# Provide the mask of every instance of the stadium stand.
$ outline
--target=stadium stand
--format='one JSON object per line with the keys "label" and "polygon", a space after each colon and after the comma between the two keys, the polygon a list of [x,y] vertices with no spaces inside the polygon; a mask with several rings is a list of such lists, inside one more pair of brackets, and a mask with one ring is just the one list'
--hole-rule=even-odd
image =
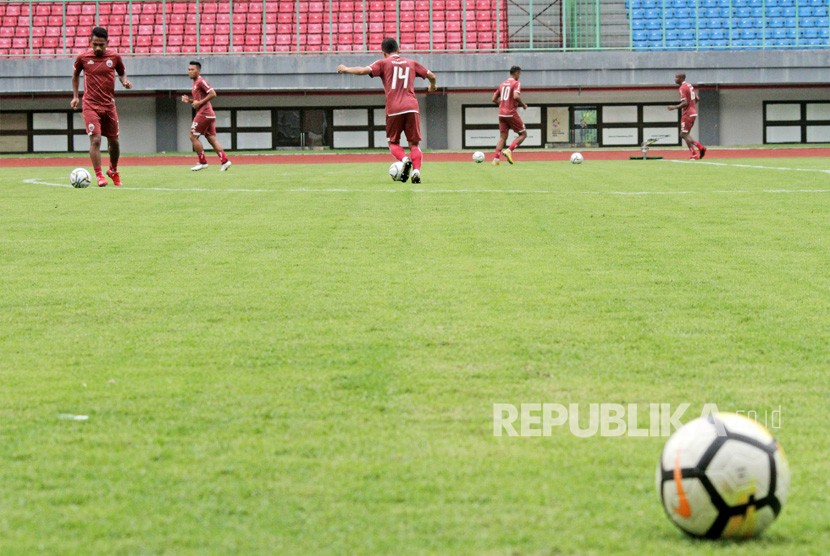
{"label": "stadium stand", "polygon": [[162,2],[157,0],[125,2],[39,2],[30,9],[30,2],[12,2],[0,5],[0,56],[47,56],[72,53],[87,46],[92,27],[97,24],[109,28],[110,44],[124,53],[151,55],[200,52],[215,53],[286,53],[334,51],[374,51],[384,37],[399,36],[402,49],[409,51],[490,51],[507,44],[507,0],[390,0],[328,1],[284,0],[252,1],[202,0],[197,4],[186,0]]}
{"label": "stadium stand", "polygon": [[631,42],[633,50],[691,50],[734,49],[827,48],[830,35],[830,23],[827,0],[698,0],[626,0],[631,26]]}

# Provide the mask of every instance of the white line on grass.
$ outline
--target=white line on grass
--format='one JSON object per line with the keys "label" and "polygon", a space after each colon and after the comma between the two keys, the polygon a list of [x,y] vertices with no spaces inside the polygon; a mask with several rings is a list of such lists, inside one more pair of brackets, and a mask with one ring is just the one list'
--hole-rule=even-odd
{"label": "white line on grass", "polygon": [[807,172],[812,172],[830,174],[830,170],[826,169],[795,168],[787,167],[781,167],[757,165],[745,164],[736,164],[710,161],[690,160],[666,160],[666,162],[685,164],[719,166],[754,169],[786,171]]}
{"label": "white line on grass", "polygon": [[[455,194],[512,194],[609,195],[615,196],[686,195],[714,193],[719,194],[793,194],[830,193],[830,189],[786,189],[740,190],[684,191],[584,191],[562,190],[472,189],[427,189],[423,188],[397,189],[358,189],[336,188],[319,189],[309,188],[297,188],[284,190],[276,189],[227,189],[193,188],[137,187],[121,187],[116,188],[122,190],[141,191],[189,192],[234,193],[324,193],[329,194],[380,193]],[[56,183],[43,181],[37,178],[24,179],[23,183],[53,187],[72,188],[69,184]]]}

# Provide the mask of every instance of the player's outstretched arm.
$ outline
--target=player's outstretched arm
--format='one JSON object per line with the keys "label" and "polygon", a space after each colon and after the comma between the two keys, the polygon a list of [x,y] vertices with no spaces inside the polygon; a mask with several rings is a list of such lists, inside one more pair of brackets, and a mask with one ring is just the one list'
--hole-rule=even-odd
{"label": "player's outstretched arm", "polygon": [[119,76],[120,81],[122,85],[126,89],[130,89],[132,88],[132,84],[129,80],[125,74]]}
{"label": "player's outstretched arm", "polygon": [[363,67],[348,67],[340,63],[337,68],[337,73],[341,74],[346,73],[354,75],[369,75],[371,72],[371,68],[367,66]]}
{"label": "player's outstretched arm", "polygon": [[429,80],[430,84],[428,90],[428,91],[433,92],[437,90],[437,79],[434,73],[428,70],[427,75],[427,79]]}

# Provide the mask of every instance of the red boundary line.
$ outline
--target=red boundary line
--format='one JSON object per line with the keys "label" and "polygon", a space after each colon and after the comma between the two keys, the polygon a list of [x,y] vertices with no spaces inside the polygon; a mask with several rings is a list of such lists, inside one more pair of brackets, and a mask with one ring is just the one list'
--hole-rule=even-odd
{"label": "red boundary line", "polygon": [[[372,163],[388,162],[392,160],[390,153],[363,153],[359,154],[337,153],[308,153],[306,154],[270,154],[266,155],[246,154],[235,154],[230,156],[235,164],[315,164]],[[799,148],[757,149],[727,149],[710,148],[707,152],[706,160],[751,158],[830,157],[830,148]],[[88,164],[88,159],[84,157],[65,157],[63,158],[0,158],[0,167],[68,167]],[[195,160],[195,155],[183,156],[126,156],[121,158],[121,166],[182,165],[191,165]],[[516,154],[516,162],[533,161],[567,161],[572,151],[539,151],[519,149]],[[632,156],[638,156],[640,150],[633,148],[626,150],[603,150],[583,152],[586,161],[597,160],[627,160]],[[471,160],[471,150],[467,152],[445,152],[425,153],[425,161],[430,162],[467,162]],[[666,159],[679,160],[688,159],[688,151],[684,149],[652,149],[648,152],[650,156],[662,156]],[[489,156],[489,149],[484,153]]]}

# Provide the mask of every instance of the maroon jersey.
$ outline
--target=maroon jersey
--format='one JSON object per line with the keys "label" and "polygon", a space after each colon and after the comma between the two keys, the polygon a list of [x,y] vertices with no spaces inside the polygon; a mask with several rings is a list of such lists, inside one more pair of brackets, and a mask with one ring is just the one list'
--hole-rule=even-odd
{"label": "maroon jersey", "polygon": [[121,57],[115,50],[106,50],[102,56],[96,56],[91,48],[78,56],[75,61],[74,66],[75,71],[83,71],[84,77],[83,109],[88,110],[104,111],[115,106],[114,92],[115,86],[115,73],[122,77],[125,73],[125,67]]}
{"label": "maroon jersey", "polygon": [[515,98],[515,93],[521,93],[519,81],[515,80],[511,76],[500,85],[496,92],[499,99],[499,117],[511,117],[517,114],[517,109],[518,105]]}
{"label": "maroon jersey", "polygon": [[386,95],[386,115],[391,116],[406,113],[419,111],[419,106],[414,90],[414,83],[415,77],[427,78],[428,69],[417,62],[403,58],[395,53],[385,58],[378,60],[371,65],[370,77],[378,77],[382,79]]}
{"label": "maroon jersey", "polygon": [[[196,101],[200,101],[206,97],[213,89],[201,75],[194,80],[192,87],[192,98]],[[210,102],[207,102],[199,108],[196,115],[211,118],[215,118],[215,113]]]}
{"label": "maroon jersey", "polygon": [[697,113],[696,109],[697,97],[693,86],[687,82],[684,81],[679,88],[681,100],[685,99],[687,101],[687,105],[683,110],[682,115],[696,115]]}

